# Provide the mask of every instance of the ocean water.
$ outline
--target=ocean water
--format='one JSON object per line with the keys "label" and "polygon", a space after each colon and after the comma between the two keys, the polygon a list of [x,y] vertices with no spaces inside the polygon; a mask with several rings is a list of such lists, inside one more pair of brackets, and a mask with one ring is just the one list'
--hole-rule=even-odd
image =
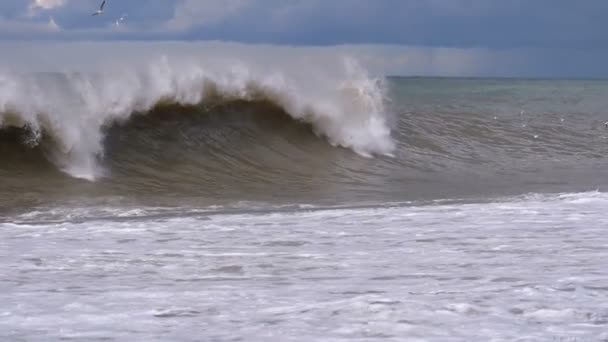
{"label": "ocean water", "polygon": [[[112,60],[86,46],[80,49],[101,58],[90,67],[70,63],[64,54],[55,55],[56,65],[33,71],[5,61],[0,76],[0,341],[102,340],[117,341],[601,341],[608,340],[608,227],[606,181],[608,174],[607,81],[399,77],[372,72],[357,56],[293,49],[271,54],[265,49],[234,54],[234,46],[200,51],[200,47],[151,49],[147,45]],[[78,47],[69,46],[63,53],[73,57]]]}

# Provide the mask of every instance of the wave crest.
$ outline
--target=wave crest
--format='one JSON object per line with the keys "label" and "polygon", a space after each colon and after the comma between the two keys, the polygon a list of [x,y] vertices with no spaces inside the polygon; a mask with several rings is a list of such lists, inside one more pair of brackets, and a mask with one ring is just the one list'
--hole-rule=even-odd
{"label": "wave crest", "polygon": [[45,152],[49,159],[63,171],[75,177],[93,180],[105,174],[100,161],[104,151],[104,127],[130,120],[136,113],[145,115],[160,105],[170,103],[183,106],[196,105],[208,105],[219,102],[236,100],[255,101],[268,101],[279,107],[293,119],[310,124],[316,134],[325,138],[331,145],[349,148],[361,155],[390,154],[394,147],[384,107],[384,92],[382,80],[373,79],[352,59],[344,59],[339,71],[320,65],[315,68],[300,68],[296,67],[271,69],[243,61],[207,64],[194,61],[173,60],[163,57],[158,60],[138,66],[127,66],[107,68],[98,72],[13,73],[0,73],[0,128],[21,127],[31,132],[27,144],[46,144]]}

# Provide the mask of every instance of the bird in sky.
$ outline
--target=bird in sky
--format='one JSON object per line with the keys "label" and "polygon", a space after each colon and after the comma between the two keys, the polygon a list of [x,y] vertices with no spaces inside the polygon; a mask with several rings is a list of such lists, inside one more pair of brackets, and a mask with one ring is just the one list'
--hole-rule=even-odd
{"label": "bird in sky", "polygon": [[104,7],[106,3],[106,0],[103,0],[103,1],[100,6],[99,10],[97,10],[94,14],[93,12],[92,16],[100,15],[104,13]]}

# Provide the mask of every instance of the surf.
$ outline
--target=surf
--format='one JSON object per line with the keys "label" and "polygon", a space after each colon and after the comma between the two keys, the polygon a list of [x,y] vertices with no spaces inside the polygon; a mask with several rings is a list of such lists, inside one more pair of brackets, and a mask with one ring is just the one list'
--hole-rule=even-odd
{"label": "surf", "polygon": [[[23,130],[22,143],[29,146],[43,145],[44,155],[60,170],[74,177],[93,181],[107,175],[103,164],[105,132],[114,125],[127,123],[136,116],[143,116],[170,105],[174,109],[192,107],[202,108],[237,101],[269,103],[280,109],[292,120],[308,124],[317,136],[326,140],[330,146],[347,148],[362,156],[390,155],[395,147],[391,134],[390,119],[385,107],[385,86],[382,78],[374,78],[354,59],[348,56],[334,59],[333,63],[319,64],[282,63],[273,66],[243,56],[221,55],[211,58],[198,58],[182,53],[159,53],[137,60],[113,61],[96,66],[95,70],[71,70],[67,68],[45,72],[0,70],[0,130],[17,129]],[[181,115],[177,109],[172,115]]]}

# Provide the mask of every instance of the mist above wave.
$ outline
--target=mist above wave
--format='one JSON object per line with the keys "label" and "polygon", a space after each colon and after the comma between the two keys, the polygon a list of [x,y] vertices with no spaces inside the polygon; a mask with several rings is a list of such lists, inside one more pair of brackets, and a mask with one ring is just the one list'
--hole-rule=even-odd
{"label": "mist above wave", "polygon": [[[73,176],[92,180],[105,174],[99,160],[104,152],[104,127],[130,119],[134,113],[145,113],[160,103],[169,102],[181,105],[198,105],[219,97],[228,100],[271,101],[295,120],[307,122],[318,135],[326,139],[331,145],[349,148],[362,155],[390,154],[394,147],[384,105],[384,92],[382,80],[370,77],[354,58],[332,54],[301,55],[301,50],[294,49],[280,55],[264,54],[264,49],[257,47],[248,54],[228,48],[223,51],[216,46],[194,49],[146,48],[121,51],[90,49],[87,44],[72,46],[65,51],[52,50],[48,53],[55,58],[55,66],[43,70],[21,70],[7,66],[0,70],[0,128],[25,127],[31,132],[30,144],[44,143],[44,149],[50,160],[62,170]],[[70,64],[76,59],[93,59]]]}

